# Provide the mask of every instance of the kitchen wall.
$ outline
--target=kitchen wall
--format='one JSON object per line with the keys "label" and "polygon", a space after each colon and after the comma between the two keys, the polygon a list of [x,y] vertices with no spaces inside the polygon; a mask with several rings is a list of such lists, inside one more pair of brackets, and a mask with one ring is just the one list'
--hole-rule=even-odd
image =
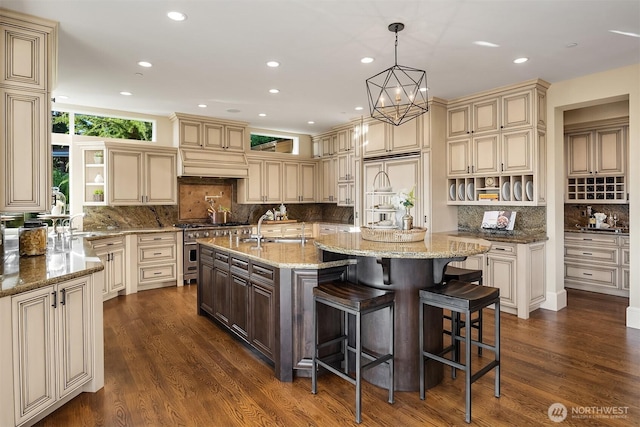
{"label": "kitchen wall", "polygon": [[500,211],[504,210],[516,212],[516,217],[514,227],[513,234],[534,233],[542,233],[546,232],[546,208],[543,206],[497,206],[492,205],[476,206],[462,205],[458,207],[458,231],[476,231],[480,230],[483,217],[485,211]]}

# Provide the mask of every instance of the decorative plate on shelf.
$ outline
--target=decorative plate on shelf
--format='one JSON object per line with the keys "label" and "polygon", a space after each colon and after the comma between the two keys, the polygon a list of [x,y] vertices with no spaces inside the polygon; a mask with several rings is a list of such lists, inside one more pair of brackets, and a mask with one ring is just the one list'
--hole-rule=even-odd
{"label": "decorative plate on shelf", "polygon": [[486,177],[485,180],[485,187],[493,187],[495,185],[494,178],[492,177]]}
{"label": "decorative plate on shelf", "polygon": [[505,181],[502,186],[501,195],[502,193],[502,199],[506,201],[510,201],[511,197],[510,187],[510,183],[509,181]]}
{"label": "decorative plate on shelf", "polygon": [[455,183],[453,183],[450,185],[449,192],[450,200],[456,200],[456,188]]}
{"label": "decorative plate on shelf", "polygon": [[522,184],[520,181],[516,181],[514,184],[513,193],[514,191],[514,196],[516,201],[521,201],[522,199]]}
{"label": "decorative plate on shelf", "polygon": [[533,185],[532,181],[527,181],[526,186],[525,184],[526,195],[528,200],[531,201],[533,200]]}
{"label": "decorative plate on shelf", "polygon": [[464,183],[460,183],[458,187],[458,196],[459,200],[464,201],[465,199],[465,187]]}
{"label": "decorative plate on shelf", "polygon": [[467,199],[471,201],[473,201],[475,196],[474,193],[474,184],[475,183],[471,182],[467,184]]}

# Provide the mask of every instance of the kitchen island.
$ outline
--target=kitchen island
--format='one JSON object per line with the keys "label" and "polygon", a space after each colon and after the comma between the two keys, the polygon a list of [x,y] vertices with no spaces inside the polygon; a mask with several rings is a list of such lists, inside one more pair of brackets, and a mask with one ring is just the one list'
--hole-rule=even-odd
{"label": "kitchen island", "polygon": [[[264,355],[274,363],[276,376],[283,381],[291,381],[294,375],[310,376],[313,329],[312,320],[312,289],[319,283],[336,280],[358,281],[371,286],[396,290],[396,367],[396,390],[418,390],[418,335],[418,289],[440,282],[444,268],[449,261],[487,252],[491,245],[486,240],[447,233],[428,233],[424,241],[413,243],[381,243],[364,241],[359,233],[339,233],[320,237],[312,243],[265,243],[257,250],[255,242],[244,242],[239,239],[225,237],[221,238],[199,239],[201,262],[198,296],[198,312],[221,324]],[[432,324],[429,343],[442,346],[442,321]],[[328,317],[323,327],[327,333],[339,326],[339,318]],[[375,327],[390,319],[374,319],[368,327],[369,335],[375,334]],[[372,369],[369,381],[379,385],[386,386],[375,377],[376,369]],[[431,321],[439,314],[434,311]]]}

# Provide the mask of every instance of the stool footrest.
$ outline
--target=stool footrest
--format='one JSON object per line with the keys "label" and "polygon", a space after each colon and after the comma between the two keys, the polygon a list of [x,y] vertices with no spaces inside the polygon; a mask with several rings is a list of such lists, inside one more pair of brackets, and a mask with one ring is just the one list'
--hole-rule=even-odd
{"label": "stool footrest", "polygon": [[347,339],[347,337],[346,335],[342,335],[328,341],[322,343],[318,343],[317,346],[318,349],[337,343],[341,342]]}

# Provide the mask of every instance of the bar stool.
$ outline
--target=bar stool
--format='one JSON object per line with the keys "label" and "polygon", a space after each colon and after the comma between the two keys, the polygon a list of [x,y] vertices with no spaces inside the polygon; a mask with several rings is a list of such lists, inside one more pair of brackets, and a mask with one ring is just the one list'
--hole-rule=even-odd
{"label": "bar stool", "polygon": [[[384,363],[388,365],[389,371],[389,403],[394,403],[394,366],[393,362],[394,344],[394,292],[382,290],[348,282],[331,282],[318,285],[313,291],[314,298],[313,313],[314,336],[313,347],[312,380],[312,393],[317,394],[317,376],[318,366],[322,367],[355,385],[356,389],[356,422],[361,423],[361,376],[363,371]],[[388,332],[390,343],[389,354],[374,354],[362,347],[361,334],[362,316],[388,307],[390,311],[391,326]],[[343,312],[342,323],[342,335],[324,342],[318,342],[318,325],[322,323],[322,319],[318,319],[318,304],[323,304]],[[335,365],[335,354],[319,358],[319,349],[337,343],[342,343],[343,361],[344,365],[342,370]],[[348,315],[355,315],[355,347],[349,345],[348,326]],[[355,352],[355,378],[349,374],[348,353]],[[363,364],[363,358],[369,362]]]}
{"label": "bar stool", "polygon": [[[420,358],[420,399],[425,400],[425,359],[431,359],[452,367],[454,373],[457,368],[465,372],[465,419],[466,423],[471,423],[471,384],[494,368],[496,369],[494,391],[495,397],[500,397],[500,300],[498,288],[486,287],[460,281],[451,280],[445,286],[429,288],[420,290],[419,334]],[[465,322],[465,337],[458,334],[452,335],[452,342],[463,341],[465,345],[465,364],[460,363],[453,344],[445,348],[437,354],[424,351],[424,311],[425,305],[447,309],[456,314],[464,313],[467,320],[475,312],[487,307],[495,303],[495,340],[493,345],[471,339],[471,322]],[[476,372],[472,374],[471,351],[471,345],[479,346],[494,352],[495,358]],[[443,357],[448,353],[452,353],[452,358]],[[452,372],[452,377],[456,376]]]}
{"label": "bar stool", "polygon": [[[483,285],[483,270],[468,269],[447,265],[444,275],[444,282],[446,283],[452,280],[457,280],[467,282],[476,282],[480,285]],[[482,341],[482,319],[483,311],[479,310],[476,317],[471,319],[471,326],[478,331],[478,341]],[[460,332],[460,329],[465,326],[465,321],[460,321],[459,313],[454,320],[451,316],[445,315],[444,318],[450,321],[452,329],[455,329],[458,336]],[[478,347],[477,352],[480,357],[482,354],[482,347]],[[451,331],[446,329],[442,332],[451,336]],[[459,346],[456,351],[459,358]]]}

